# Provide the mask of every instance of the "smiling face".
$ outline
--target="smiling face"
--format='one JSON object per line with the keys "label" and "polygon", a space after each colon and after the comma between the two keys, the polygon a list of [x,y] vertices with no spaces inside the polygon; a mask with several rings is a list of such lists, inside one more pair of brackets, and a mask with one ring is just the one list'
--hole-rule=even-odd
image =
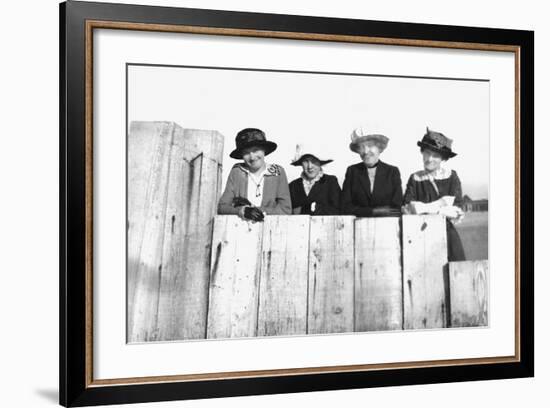
{"label": "smiling face", "polygon": [[374,166],[378,162],[380,154],[381,154],[382,150],[379,145],[375,142],[371,140],[358,144],[357,152],[360,156],[363,162],[369,167]]}
{"label": "smiling face", "polygon": [[303,172],[305,176],[308,180],[311,180],[318,176],[318,175],[321,170],[321,165],[320,161],[314,158],[310,158],[303,160],[301,164],[303,169]]}
{"label": "smiling face", "polygon": [[265,153],[264,149],[256,146],[252,146],[243,150],[242,157],[246,165],[251,172],[255,172],[261,170],[265,165]]}
{"label": "smiling face", "polygon": [[444,161],[444,157],[439,153],[426,148],[423,148],[421,151],[423,159],[424,167],[425,170],[431,172],[439,170],[442,162]]}

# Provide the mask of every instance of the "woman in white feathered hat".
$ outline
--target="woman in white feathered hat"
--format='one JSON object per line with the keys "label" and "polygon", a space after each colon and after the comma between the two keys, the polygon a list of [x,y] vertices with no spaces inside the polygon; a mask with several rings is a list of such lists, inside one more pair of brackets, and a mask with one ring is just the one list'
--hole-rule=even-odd
{"label": "woman in white feathered hat", "polygon": [[349,148],[361,157],[361,162],[348,167],[343,186],[341,209],[342,214],[353,215],[360,217],[368,217],[397,216],[401,214],[400,210],[403,198],[401,179],[398,168],[385,163],[379,160],[380,154],[386,149],[389,138],[381,134],[368,132],[363,128],[357,128],[352,133]]}
{"label": "woman in white feathered hat", "polygon": [[303,171],[300,177],[292,181],[289,185],[293,214],[326,215],[338,215],[340,211],[341,190],[336,177],[324,173],[321,167],[333,161],[332,159],[324,160],[309,152],[303,154],[303,149],[301,145],[296,145],[296,154],[291,164],[295,166],[302,166]]}

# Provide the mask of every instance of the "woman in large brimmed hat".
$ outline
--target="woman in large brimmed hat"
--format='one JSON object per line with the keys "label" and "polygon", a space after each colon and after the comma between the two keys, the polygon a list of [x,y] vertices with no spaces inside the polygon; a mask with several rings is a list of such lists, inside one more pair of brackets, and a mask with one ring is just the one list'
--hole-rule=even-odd
{"label": "woman in large brimmed hat", "polygon": [[325,174],[321,167],[333,161],[332,159],[323,160],[311,153],[303,153],[303,149],[301,145],[297,145],[295,158],[290,164],[294,166],[301,166],[303,170],[300,177],[292,181],[289,185],[293,214],[326,215],[338,215],[339,213],[341,190],[336,177],[332,175]]}
{"label": "woman in large brimmed hat", "polygon": [[244,219],[261,222],[266,214],[291,214],[291,205],[287,179],[284,169],[276,164],[267,164],[264,158],[277,148],[277,144],[267,140],[263,131],[255,128],[247,128],[239,131],[235,139],[236,147],[230,154],[230,158],[239,159],[243,161],[234,165],[229,174],[225,189],[218,204],[218,214],[236,214]]}
{"label": "woman in large brimmed hat", "polygon": [[379,158],[388,145],[389,138],[379,133],[368,132],[363,128],[357,128],[352,133],[349,148],[360,156],[362,161],[347,168],[342,194],[341,213],[360,217],[387,216],[397,216],[401,213],[402,197],[402,189],[400,173],[397,167],[382,162]]}
{"label": "woman in large brimmed hat", "polygon": [[407,213],[418,214],[440,213],[447,218],[448,256],[449,261],[459,261],[465,259],[464,250],[459,236],[454,226],[455,223],[461,220],[464,214],[461,208],[463,199],[460,179],[455,171],[442,166],[443,162],[457,155],[452,149],[452,140],[441,133],[427,129],[421,141],[416,142],[422,155],[424,169],[413,173],[409,178],[405,194],[403,211]]}

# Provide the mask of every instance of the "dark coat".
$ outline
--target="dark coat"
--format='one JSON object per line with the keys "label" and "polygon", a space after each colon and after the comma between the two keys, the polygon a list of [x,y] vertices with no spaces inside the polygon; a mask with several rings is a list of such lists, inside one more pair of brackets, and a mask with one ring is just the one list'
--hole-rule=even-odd
{"label": "dark coat", "polygon": [[[413,201],[428,203],[435,201],[445,196],[455,196],[454,205],[458,207],[462,207],[463,199],[460,179],[454,170],[448,170],[446,174],[434,180],[436,188],[427,177],[425,171],[419,171],[411,175],[408,181],[405,194],[404,203],[407,204]],[[459,235],[454,225],[447,219],[447,234],[448,256],[448,261],[461,261],[466,260],[464,249]]]}
{"label": "dark coat", "polygon": [[[298,178],[292,181],[289,185],[291,200],[294,214],[325,215],[338,215],[340,212],[341,189],[335,176],[325,174],[314,184],[308,196],[306,195],[303,185],[302,178]],[[314,201],[316,203],[314,212],[311,211],[311,205]]]}
{"label": "dark coat", "polygon": [[367,217],[372,216],[373,209],[377,207],[388,207],[397,209],[401,208],[403,197],[402,187],[400,173],[397,167],[389,165],[383,162],[379,161],[376,172],[373,190],[371,194],[369,178],[366,165],[362,162],[348,167],[343,186],[341,206],[341,214],[354,215],[360,217]]}

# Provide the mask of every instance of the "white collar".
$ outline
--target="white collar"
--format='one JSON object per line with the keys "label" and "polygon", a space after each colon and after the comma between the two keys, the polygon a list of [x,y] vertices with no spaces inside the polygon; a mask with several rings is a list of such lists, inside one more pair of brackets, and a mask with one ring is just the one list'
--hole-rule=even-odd
{"label": "white collar", "polygon": [[429,172],[425,170],[421,170],[414,173],[413,176],[414,180],[417,181],[440,180],[447,179],[452,175],[452,170],[448,169],[444,167],[440,167],[437,171],[433,172]]}
{"label": "white collar", "polygon": [[304,183],[306,183],[312,185],[314,184],[322,178],[324,174],[322,168],[321,168],[317,176],[314,178],[310,180],[306,178],[304,172],[302,172],[301,177]]}

